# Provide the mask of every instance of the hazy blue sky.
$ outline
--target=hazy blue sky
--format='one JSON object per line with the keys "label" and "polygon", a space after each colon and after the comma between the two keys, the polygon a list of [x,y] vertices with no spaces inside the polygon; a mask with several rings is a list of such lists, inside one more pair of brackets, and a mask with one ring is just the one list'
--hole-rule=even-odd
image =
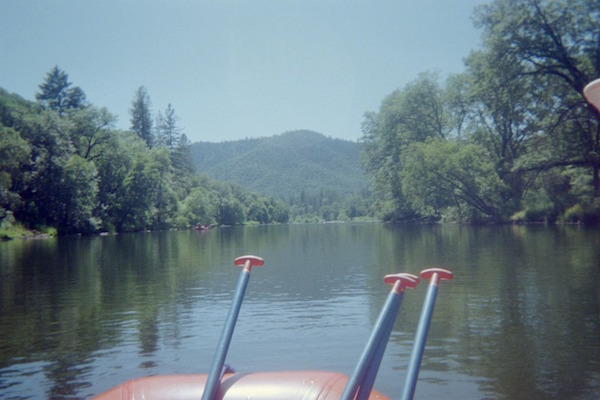
{"label": "hazy blue sky", "polygon": [[439,71],[442,78],[464,70],[463,59],[480,45],[480,31],[474,28],[471,18],[475,6],[488,2],[484,0],[421,0],[361,1],[297,0],[196,1],[188,0],[0,0],[0,87],[32,101],[47,73],[55,65],[67,72],[73,85],[80,86],[94,105],[106,107],[119,118],[118,128],[129,129],[129,109],[136,89],[144,84],[152,100],[154,114],[172,104],[186,133],[192,141],[219,141],[276,135],[289,130],[309,129],[337,138],[356,140],[361,136],[361,122],[366,111],[377,111],[384,97],[417,77],[421,71]]}

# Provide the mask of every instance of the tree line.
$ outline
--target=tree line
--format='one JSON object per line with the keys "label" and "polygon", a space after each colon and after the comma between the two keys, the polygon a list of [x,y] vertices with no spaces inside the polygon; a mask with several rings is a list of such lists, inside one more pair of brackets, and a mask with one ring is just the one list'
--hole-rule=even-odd
{"label": "tree line", "polygon": [[473,51],[465,60],[466,72],[451,76],[442,83],[436,73],[426,72],[404,87],[393,92],[382,101],[379,112],[366,113],[362,127],[365,150],[362,162],[372,178],[380,217],[389,221],[456,221],[476,223],[484,222],[529,221],[599,222],[600,215],[600,113],[585,101],[581,91],[587,83],[600,77],[600,2],[596,0],[497,0],[476,9],[473,20],[483,33],[483,49]]}
{"label": "tree line", "polygon": [[35,103],[0,89],[0,227],[7,228],[19,224],[31,229],[55,227],[59,234],[67,233],[118,232],[191,227],[198,225],[233,225],[251,221],[259,223],[288,222],[289,208],[285,202],[250,193],[235,185],[216,181],[195,174],[187,137],[178,124],[179,119],[171,105],[154,117],[151,108],[151,99],[143,86],[135,92],[130,111],[131,129],[124,132],[115,128],[116,117],[103,107],[96,107],[87,100],[83,90],[69,82],[67,73],[56,66],[47,75],[36,96]]}
{"label": "tree line", "polygon": [[465,61],[466,70],[440,81],[438,73],[424,72],[418,78],[384,98],[378,111],[366,113],[362,124],[363,166],[372,179],[372,190],[347,198],[326,190],[319,193],[301,193],[286,200],[261,197],[232,184],[215,181],[193,172],[188,140],[171,105],[154,117],[150,97],[143,86],[135,92],[130,111],[131,130],[122,131],[115,128],[116,118],[105,108],[92,105],[81,88],[72,86],[66,73],[55,66],[47,75],[33,103],[0,89],[0,228],[20,222],[30,228],[54,226],[62,233],[182,228],[203,224],[231,225],[251,221],[258,223],[366,218],[373,216],[390,222],[439,221],[478,223],[501,222],[555,221],[592,223],[600,221],[600,113],[588,104],[582,96],[583,86],[600,76],[600,0],[496,0],[475,10],[474,22],[482,31],[482,48],[469,54]]}

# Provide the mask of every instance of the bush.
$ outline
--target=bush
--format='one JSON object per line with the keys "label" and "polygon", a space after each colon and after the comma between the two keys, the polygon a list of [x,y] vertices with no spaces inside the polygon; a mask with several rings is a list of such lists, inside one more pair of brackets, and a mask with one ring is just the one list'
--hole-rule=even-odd
{"label": "bush", "polygon": [[564,222],[570,223],[574,223],[581,222],[583,219],[584,214],[584,210],[582,206],[579,204],[577,204],[567,209],[564,214]]}

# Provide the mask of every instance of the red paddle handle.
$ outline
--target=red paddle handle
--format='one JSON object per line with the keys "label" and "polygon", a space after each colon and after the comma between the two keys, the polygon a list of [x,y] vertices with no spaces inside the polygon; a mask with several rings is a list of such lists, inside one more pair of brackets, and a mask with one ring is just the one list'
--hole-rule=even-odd
{"label": "red paddle handle", "polygon": [[246,256],[241,256],[235,259],[234,261],[234,265],[238,266],[242,266],[244,270],[250,271],[253,266],[263,266],[264,264],[264,259],[261,258],[256,256],[250,255],[244,255]]}
{"label": "red paddle handle", "polygon": [[394,285],[393,290],[398,293],[403,292],[406,287],[415,288],[418,284],[420,280],[418,276],[406,273],[399,273],[395,274],[391,274],[384,277],[384,283]]}
{"label": "red paddle handle", "polygon": [[425,270],[421,271],[420,275],[422,279],[431,279],[430,285],[438,285],[439,280],[452,280],[453,274],[451,271],[440,268],[430,268]]}

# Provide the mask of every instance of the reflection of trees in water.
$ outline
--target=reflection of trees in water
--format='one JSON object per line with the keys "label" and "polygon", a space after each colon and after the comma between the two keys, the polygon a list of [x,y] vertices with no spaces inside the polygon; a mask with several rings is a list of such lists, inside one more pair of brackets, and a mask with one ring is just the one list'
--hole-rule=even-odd
{"label": "reflection of trees in water", "polygon": [[[519,227],[491,227],[467,228],[458,226],[406,227],[391,227],[392,235],[381,235],[376,242],[379,248],[375,269],[385,265],[401,265],[410,273],[429,266],[441,266],[455,271],[455,280],[441,286],[423,361],[423,369],[442,380],[451,375],[447,372],[458,369],[466,375],[481,378],[480,390],[494,397],[500,393],[510,398],[567,398],[580,397],[592,392],[597,385],[599,348],[590,344],[598,341],[600,329],[600,272],[594,267],[600,257],[600,248],[590,245],[590,238],[598,240],[597,232],[590,236],[571,228]],[[424,281],[415,291],[408,291],[401,307],[391,339],[395,349],[393,369],[406,371],[406,354],[410,349],[426,286]],[[384,295],[371,299],[370,319],[373,324],[383,301]]]}
{"label": "reflection of trees in water", "polygon": [[[436,251],[421,251],[423,261],[435,254],[441,260],[446,260],[445,266],[455,271],[455,280],[443,286],[440,290],[423,362],[423,369],[440,372],[440,376],[450,368],[457,368],[466,374],[482,378],[482,390],[494,397],[499,393],[508,398],[580,398],[593,390],[598,374],[599,347],[595,345],[600,331],[600,271],[594,267],[600,257],[600,249],[590,245],[594,235],[590,236],[571,228],[499,227],[468,228],[450,227],[444,229],[461,233],[448,243],[442,238]],[[405,300],[405,304],[409,320],[418,317]],[[411,248],[424,248],[416,235]],[[391,337],[400,345],[405,345],[399,335]],[[411,323],[404,320],[401,329]]]}
{"label": "reflection of trees in water", "polygon": [[156,366],[155,360],[151,359],[158,347],[159,331],[156,310],[154,309],[152,314],[147,316],[141,316],[138,325],[138,333],[140,349],[140,354],[146,358],[151,358],[141,362],[140,367],[145,368],[150,368]]}
{"label": "reflection of trees in water", "polygon": [[47,393],[47,398],[64,398],[75,397],[85,388],[91,386],[91,382],[85,380],[86,376],[91,372],[92,368],[89,364],[91,360],[89,354],[83,353],[68,353],[57,356],[52,363],[44,366],[44,372],[49,381],[52,382],[52,386]]}
{"label": "reflection of trees in water", "polygon": [[[340,310],[329,305],[343,303],[347,313],[363,312],[362,304],[368,304],[369,321],[372,325],[390,288],[382,282],[383,275],[404,270],[415,273],[426,267],[438,266],[454,270],[454,280],[441,284],[421,370],[444,381],[459,373],[491,397],[524,398],[583,398],[597,387],[600,331],[600,245],[600,231],[560,227],[489,227],[429,226],[393,227],[376,224],[326,224],[238,228],[211,231],[202,236],[192,232],[157,233],[97,238],[64,238],[40,242],[3,243],[0,255],[0,368],[20,371],[11,392],[27,398],[28,386],[48,387],[47,397],[76,397],[85,392],[98,372],[92,368],[137,368],[136,376],[160,371],[162,365],[173,361],[160,359],[164,346],[178,359],[189,356],[176,353],[192,339],[181,325],[192,316],[211,329],[207,354],[211,355],[239,272],[233,265],[233,257],[249,252],[265,257],[266,264],[253,275],[245,303],[259,302],[267,319],[273,305],[286,325],[272,325],[279,335],[297,335],[303,321],[289,317],[298,315],[298,307],[313,307],[314,315],[337,320],[322,331],[320,320],[312,332],[321,339],[341,322],[326,312]],[[405,294],[386,356],[393,361],[392,369],[404,372],[416,326],[426,288],[424,283]],[[209,309],[218,303],[224,312],[213,318]],[[352,334],[349,329],[335,338],[339,342]],[[259,326],[254,327],[261,338],[268,334]],[[245,339],[237,334],[236,343]]]}
{"label": "reflection of trees in water", "polygon": [[[188,273],[197,267],[191,264],[173,269],[168,261],[173,258],[175,239],[167,240],[156,234],[152,238],[144,235],[123,235],[118,237],[73,239],[67,238],[6,243],[0,255],[1,290],[0,305],[0,368],[37,361],[46,361],[41,368],[51,385],[47,395],[51,397],[64,397],[75,396],[92,383],[87,381],[95,353],[114,346],[126,336],[131,336],[130,324],[124,322],[138,318],[140,354],[151,356],[158,348],[159,332],[157,307],[163,297],[168,304],[174,304],[178,289],[193,282],[176,276]],[[154,367],[153,362],[143,362],[141,367]]]}

